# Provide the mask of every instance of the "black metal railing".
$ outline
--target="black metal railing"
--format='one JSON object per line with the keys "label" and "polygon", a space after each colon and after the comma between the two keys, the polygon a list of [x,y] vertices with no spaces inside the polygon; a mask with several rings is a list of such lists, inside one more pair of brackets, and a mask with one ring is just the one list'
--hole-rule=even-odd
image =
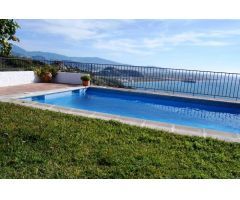
{"label": "black metal railing", "polygon": [[218,72],[194,70],[178,69],[143,66],[121,65],[86,63],[64,61],[35,60],[19,58],[0,58],[0,71],[25,70],[32,70],[37,66],[43,66],[47,64],[58,67],[61,71],[76,72],[85,72],[91,74],[94,84],[116,87],[123,87],[137,89],[142,89],[146,90],[185,94],[201,96],[224,98],[239,100],[240,98],[240,73],[234,73]]}

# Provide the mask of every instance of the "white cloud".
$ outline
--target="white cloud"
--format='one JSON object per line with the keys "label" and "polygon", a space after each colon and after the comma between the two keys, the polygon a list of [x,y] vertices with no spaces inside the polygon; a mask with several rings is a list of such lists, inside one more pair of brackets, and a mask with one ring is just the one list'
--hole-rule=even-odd
{"label": "white cloud", "polygon": [[[217,33],[214,33],[215,37],[213,37],[213,33],[203,33],[189,32],[185,32],[187,33],[183,33],[172,35],[162,35],[158,37],[154,38],[145,38],[143,41],[143,45],[144,45],[148,48],[159,48],[176,46],[181,45],[204,46],[224,46],[232,44],[226,41],[218,40],[219,39],[215,34]],[[222,36],[224,35],[222,34],[220,35]]]}
{"label": "white cloud", "polygon": [[95,48],[108,50],[116,52],[122,52],[134,54],[138,54],[147,55],[152,53],[143,49],[142,48],[141,44],[138,44],[135,40],[129,39],[113,39],[111,40],[99,40],[92,45],[95,47]]}
{"label": "white cloud", "polygon": [[50,33],[54,34],[58,34],[63,36],[67,38],[70,38],[74,40],[83,40],[97,38],[101,38],[106,36],[106,34],[101,32],[102,29],[107,30],[105,29],[112,28],[115,24],[111,22],[98,21],[80,20],[48,20],[44,22],[48,25],[44,26],[44,30]]}
{"label": "white cloud", "polygon": [[206,46],[213,47],[231,45],[231,43],[224,41],[220,40],[219,41],[217,37],[213,37],[213,34],[207,33],[202,33],[189,32],[185,33],[170,35],[162,34],[158,37],[139,38],[133,39],[119,39],[103,40],[99,40],[96,42],[94,42],[94,47],[100,49],[105,49],[117,52],[122,52],[134,54],[139,54],[146,55],[153,54],[156,50],[165,51],[180,45],[202,46]]}
{"label": "white cloud", "polygon": [[[182,31],[169,33],[170,27],[160,30],[158,26],[158,33],[153,30],[145,30],[141,29],[142,33],[138,35],[138,31],[135,26],[137,23],[133,20],[42,20],[34,21],[24,20],[24,28],[28,28],[30,30],[36,30],[39,32],[55,35],[60,35],[71,44],[82,45],[78,42],[89,41],[89,46],[99,50],[100,49],[108,50],[112,52],[120,52],[133,54],[146,55],[151,54],[157,51],[163,51],[171,49],[181,45],[194,46],[203,46],[214,47],[231,45],[235,44],[227,39],[233,36],[240,36],[240,29],[220,30],[208,30],[210,29],[199,31]],[[126,30],[126,26],[130,27],[131,34]],[[169,24],[167,23],[163,27]]]}
{"label": "white cloud", "polygon": [[[27,20],[22,22],[25,24],[23,24],[24,28],[27,28],[31,30],[36,30],[39,32],[62,36],[67,39],[79,41],[81,40],[96,39],[107,37],[109,36],[108,30],[116,29],[120,26],[122,21],[114,20],[50,20],[30,21]],[[130,23],[126,20],[122,20],[126,23],[126,22]]]}

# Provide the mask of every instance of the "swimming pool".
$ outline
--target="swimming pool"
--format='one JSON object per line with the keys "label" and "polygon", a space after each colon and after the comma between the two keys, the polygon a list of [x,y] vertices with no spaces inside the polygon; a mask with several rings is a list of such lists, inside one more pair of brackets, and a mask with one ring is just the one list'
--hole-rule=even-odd
{"label": "swimming pool", "polygon": [[187,126],[197,128],[201,128],[233,133],[240,134],[240,104],[195,99],[191,98],[187,98],[143,93],[139,92],[131,92],[127,91],[101,88],[90,87],[86,88],[76,90],[56,93],[30,97],[24,98],[24,100],[35,101],[41,103],[55,105],[68,108],[72,108],[91,111],[116,115],[121,116],[141,119]]}

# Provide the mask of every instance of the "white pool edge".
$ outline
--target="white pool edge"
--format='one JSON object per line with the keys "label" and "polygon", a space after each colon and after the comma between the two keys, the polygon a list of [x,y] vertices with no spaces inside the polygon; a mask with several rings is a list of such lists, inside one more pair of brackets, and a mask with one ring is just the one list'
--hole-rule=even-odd
{"label": "white pool edge", "polygon": [[[122,116],[102,113],[78,109],[69,108],[46,104],[33,101],[29,101],[20,99],[18,98],[23,98],[35,96],[51,94],[54,93],[71,91],[85,88],[89,88],[81,86],[79,87],[75,87],[45,91],[32,92],[13,95],[4,96],[0,97],[0,102],[6,102],[24,106],[46,110],[54,111],[68,114],[77,115],[85,117],[101,119],[106,120],[115,120],[127,124],[155,129],[167,131],[167,132],[181,135],[194,136],[198,136],[206,138],[208,137],[229,142],[236,142],[240,143],[240,134],[236,134],[227,132],[224,132],[207,129],[191,127],[186,126],[167,123],[144,120],[137,118],[124,117]],[[133,91],[129,89],[123,89],[117,88],[117,90],[130,92],[145,93],[140,91]],[[115,88],[92,86],[98,88],[113,89]],[[147,92],[149,94],[154,94],[162,96],[162,94]],[[178,97],[177,95],[173,97]],[[207,98],[203,100],[208,100]],[[192,97],[189,98],[193,99]]]}

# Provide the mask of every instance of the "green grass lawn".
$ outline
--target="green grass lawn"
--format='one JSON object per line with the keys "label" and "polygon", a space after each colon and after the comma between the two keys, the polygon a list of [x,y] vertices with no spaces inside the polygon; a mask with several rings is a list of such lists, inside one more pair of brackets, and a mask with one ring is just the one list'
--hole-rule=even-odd
{"label": "green grass lawn", "polygon": [[191,137],[172,134],[161,131],[127,125],[112,121],[106,121],[35,109],[4,103],[0,103],[0,178],[240,178],[240,144],[234,143],[228,143],[211,139],[206,139],[198,137]]}

